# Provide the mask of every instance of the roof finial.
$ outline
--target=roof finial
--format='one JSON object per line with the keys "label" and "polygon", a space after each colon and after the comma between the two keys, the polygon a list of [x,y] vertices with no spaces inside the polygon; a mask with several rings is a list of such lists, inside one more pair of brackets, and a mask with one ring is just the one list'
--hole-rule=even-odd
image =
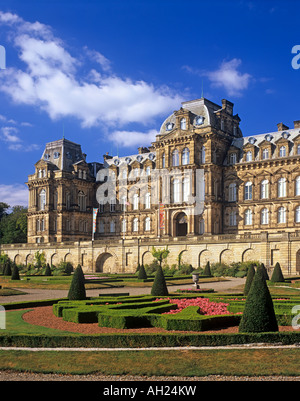
{"label": "roof finial", "polygon": [[64,122],[63,125],[63,139],[65,139],[64,130]]}

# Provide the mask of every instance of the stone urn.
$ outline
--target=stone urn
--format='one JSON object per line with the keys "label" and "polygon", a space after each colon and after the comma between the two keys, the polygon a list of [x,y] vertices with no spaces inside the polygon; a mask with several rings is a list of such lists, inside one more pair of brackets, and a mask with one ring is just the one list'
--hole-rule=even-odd
{"label": "stone urn", "polygon": [[199,289],[200,287],[198,283],[199,281],[199,274],[197,273],[193,273],[192,275],[192,279],[194,283],[196,289]]}

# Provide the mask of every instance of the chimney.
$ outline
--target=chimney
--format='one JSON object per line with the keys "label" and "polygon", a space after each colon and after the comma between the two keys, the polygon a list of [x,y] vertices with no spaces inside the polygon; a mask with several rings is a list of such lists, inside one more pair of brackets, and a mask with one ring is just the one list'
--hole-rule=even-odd
{"label": "chimney", "polygon": [[146,147],[139,147],[138,150],[139,154],[148,153],[149,151],[150,150]]}
{"label": "chimney", "polygon": [[278,123],[277,125],[278,131],[282,131],[290,129],[289,128],[289,127],[282,123]]}
{"label": "chimney", "polygon": [[231,102],[225,99],[222,99],[222,109],[226,111],[228,114],[232,115],[233,113],[233,108],[234,104]]}
{"label": "chimney", "polygon": [[300,128],[300,120],[296,120],[298,121],[294,121],[294,128]]}
{"label": "chimney", "polygon": [[103,155],[103,159],[106,160],[114,158],[112,157],[114,156],[110,156],[108,151],[107,153],[106,151],[106,153],[107,154]]}

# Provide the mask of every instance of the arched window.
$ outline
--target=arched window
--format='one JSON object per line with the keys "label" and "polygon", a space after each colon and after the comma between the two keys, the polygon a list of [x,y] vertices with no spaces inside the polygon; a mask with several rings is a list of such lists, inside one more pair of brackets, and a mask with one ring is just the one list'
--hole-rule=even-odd
{"label": "arched window", "polygon": [[281,146],[279,150],[279,157],[285,157],[286,155],[286,148],[285,146]]}
{"label": "arched window", "polygon": [[145,222],[145,231],[150,231],[151,227],[151,222],[150,217],[146,217]]}
{"label": "arched window", "polygon": [[134,194],[133,199],[133,210],[138,210],[139,206],[139,196],[138,194]]}
{"label": "arched window", "polygon": [[172,154],[172,166],[179,166],[179,153],[177,149],[175,149]]}
{"label": "arched window", "polygon": [[151,195],[150,193],[146,193],[145,198],[145,208],[148,209],[151,207]]}
{"label": "arched window", "polygon": [[298,206],[295,210],[295,221],[296,223],[300,223],[300,206]]}
{"label": "arched window", "polygon": [[229,225],[231,226],[235,226],[237,225],[236,218],[236,211],[230,211],[229,218]]}
{"label": "arched window", "polygon": [[190,157],[190,153],[188,148],[184,148],[183,150],[182,157],[182,164],[185,165],[189,164],[190,160],[189,162]]}
{"label": "arched window", "polygon": [[237,199],[237,195],[236,197],[237,192],[236,183],[231,183],[229,186],[229,199],[228,197],[229,202],[235,202]]}
{"label": "arched window", "polygon": [[184,177],[183,182],[183,202],[188,202],[190,193],[190,182],[189,177]]}
{"label": "arched window", "polygon": [[186,119],[184,118],[182,118],[180,122],[180,127],[182,130],[186,130]]}
{"label": "arched window", "polygon": [[203,163],[201,164],[205,163],[205,146],[202,146],[202,147],[200,151],[200,163]]}
{"label": "arched window", "polygon": [[295,186],[295,196],[299,196],[300,194],[300,177],[299,175],[296,179]]}
{"label": "arched window", "polygon": [[263,180],[261,183],[261,199],[265,199],[269,198],[269,181],[267,180]]}
{"label": "arched window", "polygon": [[286,195],[286,179],[284,178],[280,178],[278,181],[278,197],[285,197]]}
{"label": "arched window", "polygon": [[245,212],[245,225],[252,225],[252,211],[249,209],[248,208]]}
{"label": "arched window", "polygon": [[39,195],[39,210],[44,210],[46,205],[46,190],[44,189],[42,189]]}
{"label": "arched window", "polygon": [[86,211],[86,198],[85,194],[81,191],[78,194],[78,199],[79,211]]}
{"label": "arched window", "polygon": [[180,202],[180,182],[178,178],[175,178],[173,182],[173,202],[176,203]]}
{"label": "arched window", "polygon": [[133,230],[134,232],[138,232],[138,218],[134,218],[133,221]]}
{"label": "arched window", "polygon": [[265,209],[262,209],[261,214],[261,224],[269,224],[269,210],[267,208],[263,208]]}
{"label": "arched window", "polygon": [[269,158],[269,151],[266,147],[264,150],[263,148],[262,156],[263,161],[264,160]]}
{"label": "arched window", "polygon": [[252,151],[248,151],[246,154],[246,161],[249,162],[253,160],[252,155]]}
{"label": "arched window", "polygon": [[286,223],[286,211],[285,207],[280,207],[278,210],[278,220],[277,218],[278,223]]}
{"label": "arched window", "polygon": [[121,209],[122,211],[126,211],[127,207],[127,199],[126,195],[125,195],[121,197]]}
{"label": "arched window", "polygon": [[247,182],[245,185],[245,200],[252,200],[252,182]]}

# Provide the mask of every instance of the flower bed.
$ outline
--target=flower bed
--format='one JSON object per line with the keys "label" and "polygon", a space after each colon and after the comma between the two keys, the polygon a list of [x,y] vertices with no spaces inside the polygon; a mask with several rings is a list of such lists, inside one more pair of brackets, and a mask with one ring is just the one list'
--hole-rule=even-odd
{"label": "flower bed", "polygon": [[[179,307],[177,309],[173,309],[169,312],[165,312],[165,314],[176,314],[180,312],[184,309],[190,306],[196,306],[200,308],[198,312],[201,315],[218,315],[231,314],[228,310],[228,303],[210,301],[208,298],[192,298],[174,299],[168,298],[171,304],[175,304]],[[161,301],[161,299],[156,299],[156,301]]]}

